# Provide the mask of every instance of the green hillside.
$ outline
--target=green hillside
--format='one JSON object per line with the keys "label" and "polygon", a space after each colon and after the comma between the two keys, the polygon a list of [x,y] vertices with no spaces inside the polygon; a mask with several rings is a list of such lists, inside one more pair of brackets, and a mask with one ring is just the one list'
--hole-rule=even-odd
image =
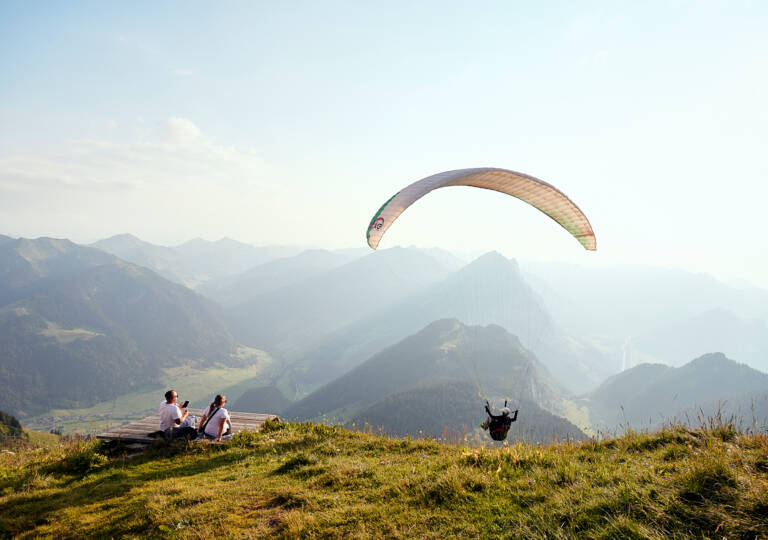
{"label": "green hillside", "polygon": [[101,452],[97,443],[72,443],[45,450],[0,455],[0,536],[24,538],[51,537],[274,538],[450,538],[764,538],[768,533],[768,436],[739,433],[725,425],[696,430],[669,428],[654,434],[630,433],[615,439],[538,446],[516,444],[494,449],[469,448],[421,440],[392,439],[322,425],[304,424],[269,424],[262,433],[244,433],[227,445],[191,444],[159,447],[133,459]]}
{"label": "green hillside", "polygon": [[[237,356],[237,347],[215,304],[184,287],[170,282],[147,269],[123,262],[96,249],[80,247],[70,242],[40,239],[9,242],[3,244],[17,249],[0,249],[0,271],[5,269],[12,285],[22,277],[27,280],[7,292],[5,299],[13,299],[5,305],[0,294],[0,402],[0,407],[22,418],[38,414],[52,408],[81,408],[156,384],[162,368],[182,365],[209,366],[216,364],[239,366],[245,364]],[[25,266],[26,272],[14,271],[20,265]]]}

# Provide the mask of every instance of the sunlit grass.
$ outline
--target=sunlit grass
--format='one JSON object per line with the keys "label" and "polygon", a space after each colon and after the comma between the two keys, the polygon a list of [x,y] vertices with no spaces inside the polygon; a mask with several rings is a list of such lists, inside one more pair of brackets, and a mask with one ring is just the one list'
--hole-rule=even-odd
{"label": "sunlit grass", "polygon": [[27,538],[42,536],[159,537],[364,537],[669,538],[698,537],[759,538],[768,536],[768,435],[743,433],[723,425],[691,429],[675,425],[653,433],[629,432],[618,438],[538,446],[519,443],[496,448],[469,447],[426,440],[404,440],[345,430],[339,427],[308,424],[268,424],[263,432],[238,434],[229,445],[162,444],[132,459],[118,450],[108,453],[95,442],[66,442],[56,447],[0,456],[0,533]]}

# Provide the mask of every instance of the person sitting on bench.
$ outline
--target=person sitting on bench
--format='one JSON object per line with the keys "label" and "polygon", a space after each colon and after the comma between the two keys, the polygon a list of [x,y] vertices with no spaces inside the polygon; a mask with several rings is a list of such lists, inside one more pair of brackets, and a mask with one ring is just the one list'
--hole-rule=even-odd
{"label": "person sitting on bench", "polygon": [[[160,431],[162,431],[166,439],[177,439],[181,438],[194,439],[198,436],[194,426],[188,424],[188,411],[178,405],[178,395],[176,391],[172,389],[165,393],[165,402],[161,403],[159,410],[160,416]],[[189,404],[186,401],[185,406]]]}
{"label": "person sitting on bench", "polygon": [[206,411],[201,419],[201,424],[199,430],[207,440],[221,441],[223,437],[228,437],[231,433],[231,425],[230,414],[224,406],[226,403],[226,396],[219,394],[215,398]]}

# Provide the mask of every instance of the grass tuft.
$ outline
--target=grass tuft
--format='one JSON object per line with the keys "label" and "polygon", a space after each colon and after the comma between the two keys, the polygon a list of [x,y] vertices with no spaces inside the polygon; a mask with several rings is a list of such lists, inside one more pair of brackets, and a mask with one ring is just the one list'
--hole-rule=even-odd
{"label": "grass tuft", "polygon": [[318,461],[316,456],[312,455],[308,455],[302,452],[287,460],[274,471],[275,474],[284,474],[292,472],[302,467],[316,464]]}
{"label": "grass tuft", "polygon": [[737,484],[734,474],[725,464],[719,461],[709,460],[694,464],[682,480],[679,495],[683,500],[691,502],[702,503],[710,501],[721,502],[727,502],[734,499],[734,489]]}

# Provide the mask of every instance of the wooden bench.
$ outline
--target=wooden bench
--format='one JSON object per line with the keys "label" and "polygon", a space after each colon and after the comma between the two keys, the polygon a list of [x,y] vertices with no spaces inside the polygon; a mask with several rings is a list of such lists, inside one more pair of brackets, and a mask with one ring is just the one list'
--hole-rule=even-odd
{"label": "wooden bench", "polygon": [[[159,430],[160,418],[158,413],[134,422],[123,425],[97,435],[97,438],[136,443],[153,443],[156,439],[148,437],[149,433]],[[230,412],[232,428],[233,433],[248,430],[259,430],[268,419],[280,419],[275,415],[267,414],[236,412]],[[205,410],[188,408],[190,415],[198,416],[198,422]]]}

